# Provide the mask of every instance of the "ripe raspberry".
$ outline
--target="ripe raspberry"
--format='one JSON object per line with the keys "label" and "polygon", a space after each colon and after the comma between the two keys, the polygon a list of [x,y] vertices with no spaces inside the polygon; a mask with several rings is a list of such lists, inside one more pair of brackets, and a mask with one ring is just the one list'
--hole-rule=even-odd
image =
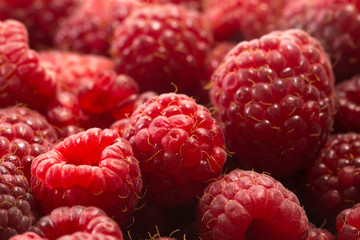
{"label": "ripe raspberry", "polygon": [[360,179],[359,175],[360,171],[360,134],[350,133],[344,134],[337,134],[330,137],[320,153],[319,157],[306,172],[306,180],[305,178],[307,200],[313,213],[320,218],[320,223],[324,218],[330,223],[334,223],[337,215],[343,209],[351,207],[356,203],[360,201]]}
{"label": "ripe raspberry", "polygon": [[41,115],[37,112],[23,107],[11,107],[0,109],[0,161],[7,162],[11,162],[22,171],[27,180],[30,181],[31,173],[31,163],[35,157],[46,152],[51,149],[53,144],[57,143],[57,137],[55,129],[46,121],[45,117]]}
{"label": "ripe raspberry", "polygon": [[138,196],[142,188],[142,183],[139,166],[137,161],[133,156],[132,150],[130,144],[113,130],[92,128],[84,132],[78,133],[67,138],[58,144],[50,151],[37,157],[32,164],[32,171],[33,177],[31,181],[31,186],[35,197],[41,202],[44,212],[48,213],[56,207],[77,205],[94,206],[101,208],[111,217],[115,218],[121,224],[126,224],[138,201]]}
{"label": "ripe raspberry", "polygon": [[210,98],[215,108],[217,118],[221,124],[227,141],[227,145],[242,165],[247,168],[254,168],[259,171],[266,171],[276,176],[289,176],[304,168],[314,160],[327,138],[332,125],[335,108],[334,97],[334,78],[329,60],[319,42],[301,30],[290,30],[286,31],[276,31],[254,40],[241,42],[229,52],[221,65],[217,68],[212,77],[210,93]]}
{"label": "ripe raspberry", "polygon": [[93,81],[95,75],[99,72],[111,70],[115,70],[114,62],[108,58],[96,55],[88,54],[80,54],[73,52],[54,50],[45,51],[39,52],[39,56],[40,60],[42,66],[54,75],[58,76],[59,86],[59,91],[71,91],[77,93],[80,85],[84,82],[89,81]]}
{"label": "ripe raspberry", "polygon": [[334,237],[328,230],[319,228],[315,228],[317,227],[311,223],[309,223],[308,237],[307,240],[333,240],[334,238]]}
{"label": "ripe raspberry", "polygon": [[360,126],[359,122],[360,116],[360,75],[355,75],[350,79],[343,81],[336,85],[335,89],[339,104],[338,110],[335,116],[335,122],[334,127],[336,131],[341,132],[352,132],[350,131],[360,132]]}
{"label": "ripe raspberry", "polygon": [[15,19],[25,24],[30,33],[30,43],[33,48],[40,49],[46,47],[52,46],[52,40],[54,32],[62,18],[63,18],[70,14],[76,7],[81,5],[83,1],[81,0],[60,0],[62,1],[54,0],[0,0],[0,20],[11,19]]}
{"label": "ripe raspberry", "polygon": [[8,239],[12,236],[28,231],[32,223],[32,216],[31,211],[33,207],[33,197],[30,192],[30,188],[27,180],[15,165],[10,162],[1,162],[0,165],[0,231],[0,239]]}
{"label": "ripe raspberry", "polygon": [[359,233],[360,229],[359,225],[360,213],[360,205],[356,204],[351,208],[346,209],[340,212],[336,220],[336,228],[338,232],[337,235],[337,240],[358,240],[359,238]]}
{"label": "ripe raspberry", "polygon": [[254,0],[250,1],[238,0],[231,0],[223,1],[220,5],[217,0],[205,0],[203,5],[206,16],[211,25],[216,40],[228,40],[233,39],[237,41],[244,39],[248,40],[259,37],[276,29],[278,19],[282,9],[289,0]]}
{"label": "ripe raspberry", "polygon": [[118,73],[124,73],[129,75],[135,79],[139,84],[141,92],[151,90],[161,93],[173,91],[172,81],[182,92],[191,92],[191,90],[199,81],[207,52],[212,43],[211,33],[199,13],[182,7],[178,5],[170,4],[160,5],[154,4],[150,4],[145,7],[136,10],[126,18],[124,22],[115,31],[114,37],[111,47],[111,54],[115,62]]}
{"label": "ripe raspberry", "polygon": [[181,5],[188,8],[201,11],[202,9],[202,1],[200,0],[140,0],[141,2],[148,3],[163,4],[167,4],[171,3]]}
{"label": "ripe raspberry", "polygon": [[[105,112],[110,111],[123,102],[126,102],[129,97],[138,93],[138,84],[130,77],[126,75],[117,75],[113,70],[109,70],[95,74],[93,81],[84,81],[80,86],[78,95],[80,106],[84,109],[92,113],[100,114]],[[127,113],[132,114],[132,111]]]}
{"label": "ripe raspberry", "polygon": [[360,50],[360,25],[359,21],[360,13],[360,5],[358,1],[348,0],[326,0],[316,1],[301,0],[297,1],[290,1],[283,11],[280,23],[285,23],[285,27],[290,28],[301,28],[317,39],[321,42],[325,50],[329,55],[333,64],[336,81],[340,81],[351,77],[359,72]]}
{"label": "ripe raspberry", "polygon": [[0,23],[0,103],[0,107],[5,107],[13,105],[18,102],[27,104],[31,107],[38,109],[44,109],[49,98],[55,94],[56,88],[57,77],[47,73],[47,72],[39,63],[39,58],[36,52],[29,49],[27,37],[28,37],[25,26],[20,22],[13,20],[7,20]]}
{"label": "ripe raspberry", "polygon": [[67,18],[61,22],[59,27],[56,32],[55,37],[55,44],[59,49],[71,50],[84,53],[92,53],[104,55],[108,55],[109,48],[113,33],[115,27],[122,23],[125,18],[135,9],[140,7],[142,5],[135,0],[88,0],[83,4]]}
{"label": "ripe raspberry", "polygon": [[224,138],[222,130],[216,120],[212,118],[208,109],[201,105],[196,104],[194,100],[186,95],[180,94],[169,93],[154,97],[138,107],[130,117],[130,126],[124,130],[123,136],[128,139],[134,150],[134,155],[139,161],[144,183],[148,189],[149,198],[155,202],[168,207],[187,204],[196,200],[196,195],[201,193],[209,179],[216,177],[220,172],[227,156],[224,149]]}
{"label": "ripe raspberry", "polygon": [[43,217],[38,221],[37,226],[41,234],[38,234],[29,232],[12,238],[11,240],[44,240],[48,239],[67,240],[78,240],[82,239],[91,240],[123,240],[123,235],[118,225],[109,217],[106,214],[103,210],[95,207],[86,207],[77,205],[72,207],[60,207],[55,209],[48,215]]}
{"label": "ripe raspberry", "polygon": [[234,170],[228,174],[220,176],[206,188],[202,197],[199,202],[197,211],[198,223],[198,227],[201,234],[201,238],[205,240],[220,239],[226,240],[229,239],[293,239],[307,239],[308,229],[308,219],[295,194],[285,188],[281,183],[269,176],[264,174],[260,174],[253,171]]}

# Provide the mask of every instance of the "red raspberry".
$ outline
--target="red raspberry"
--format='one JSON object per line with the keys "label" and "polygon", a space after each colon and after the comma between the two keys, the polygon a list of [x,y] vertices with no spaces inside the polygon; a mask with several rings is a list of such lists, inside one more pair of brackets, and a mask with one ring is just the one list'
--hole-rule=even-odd
{"label": "red raspberry", "polygon": [[163,204],[165,206],[174,206],[187,204],[196,200],[196,195],[201,193],[209,179],[216,177],[220,172],[227,156],[224,149],[224,138],[223,133],[218,123],[211,115],[209,111],[206,107],[199,105],[191,98],[182,94],[169,93],[154,97],[138,107],[130,117],[130,126],[124,130],[123,136],[131,143],[134,150],[134,155],[139,161],[144,183],[148,189],[149,198],[155,202]]}
{"label": "red raspberry", "polygon": [[173,91],[174,87],[171,83],[177,85],[178,89],[183,92],[191,92],[191,90],[198,82],[201,77],[204,60],[208,50],[212,43],[211,33],[199,13],[182,7],[178,5],[170,4],[160,5],[154,4],[150,4],[145,7],[139,9],[133,12],[115,31],[114,37],[111,48],[111,54],[115,62],[117,71],[121,73],[127,74],[134,78],[139,84],[141,92],[151,90],[161,93]]}
{"label": "red raspberry", "polygon": [[316,1],[300,0],[298,1],[290,1],[283,11],[280,23],[285,23],[285,27],[290,28],[301,28],[320,41],[330,57],[333,64],[336,81],[340,81],[351,77],[355,74],[359,73],[360,49],[360,24],[359,20],[360,14],[360,5],[358,1],[348,0],[326,0]]}
{"label": "red raspberry", "polygon": [[41,202],[44,212],[48,213],[56,207],[77,205],[94,206],[101,208],[106,211],[109,216],[114,218],[122,224],[127,222],[138,201],[138,196],[142,188],[142,183],[139,166],[137,161],[133,156],[132,150],[130,144],[113,130],[92,128],[85,132],[81,132],[70,136],[58,144],[50,151],[37,157],[32,164],[32,171],[33,177],[31,181],[31,186],[35,197]]}
{"label": "red raspberry", "polygon": [[0,109],[0,160],[6,162],[11,162],[22,171],[25,177],[30,181],[31,173],[31,163],[35,157],[46,152],[51,149],[53,144],[57,143],[57,137],[55,129],[46,121],[45,117],[41,115],[37,112],[23,107],[11,107]]}
{"label": "red raspberry", "polygon": [[351,207],[356,203],[360,201],[360,134],[350,133],[344,134],[337,134],[330,137],[320,153],[319,157],[307,171],[305,179],[307,200],[310,206],[310,210],[314,211],[314,215],[320,218],[320,222],[325,218],[330,224],[334,223],[337,215],[343,209]]}
{"label": "red raspberry", "polygon": [[241,42],[229,52],[221,65],[217,68],[212,77],[210,93],[210,98],[215,108],[217,118],[221,123],[229,148],[246,168],[254,168],[259,171],[266,171],[276,176],[289,176],[304,168],[314,160],[327,138],[332,125],[335,108],[334,91],[334,79],[330,62],[319,42],[301,30],[290,30],[286,31],[276,31],[254,40]]}
{"label": "red raspberry", "polygon": [[337,240],[358,240],[359,238],[359,234],[360,228],[359,224],[360,216],[360,204],[356,204],[351,208],[346,209],[340,212],[336,220],[336,228],[338,232],[337,235]]}
{"label": "red raspberry", "polygon": [[[92,113],[100,114],[107,111],[111,111],[118,105],[122,104],[122,102],[126,102],[132,95],[136,95],[138,92],[138,84],[130,77],[126,75],[117,75],[113,70],[108,70],[95,74],[93,81],[84,81],[80,86],[78,95],[80,106],[84,109]],[[131,114],[132,112],[131,110],[126,114]],[[121,117],[125,117],[126,112],[125,114]]]}
{"label": "red raspberry", "polygon": [[37,53],[29,49],[27,37],[27,32],[25,26],[20,22],[13,20],[8,20],[1,22],[0,20],[0,87],[0,107],[4,107],[12,105],[18,102],[27,104],[31,107],[39,109],[44,109],[49,98],[55,94],[56,88],[57,77],[48,73],[41,65]]}
{"label": "red raspberry", "polygon": [[306,240],[333,240],[334,238],[334,237],[328,230],[320,228],[316,228],[316,226],[311,223],[309,223],[308,239]]}
{"label": "red raspberry", "polygon": [[123,235],[118,225],[100,209],[95,207],[74,206],[72,207],[60,207],[55,209],[48,215],[43,217],[38,221],[37,226],[41,234],[38,234],[30,232],[25,233],[25,234],[13,237],[11,240],[44,240],[48,239],[67,240],[119,240],[123,240]]}
{"label": "red raspberry", "polygon": [[31,46],[38,49],[51,46],[54,32],[62,18],[63,18],[70,14],[77,6],[81,5],[82,0],[60,0],[62,1],[54,0],[0,0],[0,20],[11,19],[15,19],[24,23],[31,34],[29,35]]}
{"label": "red raspberry", "polygon": [[355,75],[350,79],[343,81],[336,85],[335,89],[339,104],[338,110],[335,116],[335,122],[334,127],[336,131],[341,132],[352,132],[350,131],[360,132],[360,126],[359,122],[360,116],[360,75]]}
{"label": "red raspberry", "polygon": [[108,52],[113,33],[115,27],[122,23],[123,21],[134,9],[138,8],[142,5],[134,0],[88,0],[83,4],[67,18],[61,22],[55,36],[55,44],[58,48],[86,53],[92,53],[104,55],[108,55]]}
{"label": "red raspberry", "polygon": [[280,239],[284,240],[289,239],[307,239],[308,229],[308,219],[295,194],[285,188],[280,182],[265,174],[260,174],[253,171],[234,170],[228,174],[219,177],[206,188],[203,195],[198,204],[198,227],[201,234],[201,238],[205,240],[220,239],[224,240],[231,239]]}
{"label": "red raspberry", "polygon": [[108,58],[96,55],[90,54],[80,54],[73,52],[54,50],[45,51],[39,52],[39,56],[41,63],[41,65],[54,75],[58,76],[59,80],[59,91],[71,91],[77,93],[80,85],[84,82],[89,81],[93,81],[95,75],[99,72],[111,70],[115,70],[114,62]]}
{"label": "red raspberry", "polygon": [[171,3],[181,5],[187,7],[191,9],[200,10],[198,11],[202,10],[202,1],[200,0],[140,0],[141,2],[148,3],[163,4],[167,4]]}
{"label": "red raspberry", "polygon": [[237,41],[242,40],[243,37],[248,40],[259,37],[276,29],[276,24],[282,9],[289,0],[254,0],[250,1],[238,0],[229,0],[223,1],[220,5],[218,0],[205,0],[203,5],[206,16],[211,25],[216,40],[226,40],[233,39]]}
{"label": "red raspberry", "polygon": [[31,212],[33,205],[33,199],[27,179],[23,175],[21,171],[11,162],[0,162],[0,239],[8,239],[12,236],[28,231],[32,223],[33,218]]}

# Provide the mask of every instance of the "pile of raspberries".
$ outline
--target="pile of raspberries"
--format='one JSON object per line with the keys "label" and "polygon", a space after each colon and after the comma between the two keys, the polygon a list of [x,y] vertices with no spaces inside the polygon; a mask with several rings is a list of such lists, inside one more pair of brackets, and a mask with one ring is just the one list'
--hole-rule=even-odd
{"label": "pile of raspberries", "polygon": [[60,0],[0,0],[0,240],[360,240],[360,0]]}

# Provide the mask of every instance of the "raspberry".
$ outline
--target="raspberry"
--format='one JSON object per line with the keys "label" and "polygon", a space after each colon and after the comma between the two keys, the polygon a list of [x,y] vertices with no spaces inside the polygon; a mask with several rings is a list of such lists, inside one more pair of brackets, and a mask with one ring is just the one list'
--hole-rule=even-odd
{"label": "raspberry", "polygon": [[33,110],[22,107],[10,107],[6,108],[0,109],[0,160],[4,162],[11,162],[22,171],[27,180],[30,181],[31,173],[31,163],[35,157],[46,152],[51,149],[53,144],[57,143],[57,135],[55,130],[46,120],[44,116]]}
{"label": "raspberry", "polygon": [[94,206],[101,208],[111,217],[115,219],[121,224],[125,224],[128,220],[138,201],[138,196],[142,188],[142,183],[139,166],[137,161],[133,156],[132,150],[130,144],[124,139],[119,136],[115,131],[108,129],[102,130],[95,127],[84,132],[81,132],[70,136],[58,144],[50,151],[35,158],[32,164],[32,175],[31,186],[35,197],[40,200],[42,206],[45,213],[48,213],[55,208],[62,206],[71,206],[75,205]]}
{"label": "raspberry", "polygon": [[320,153],[319,157],[306,172],[306,180],[305,178],[307,200],[311,209],[317,217],[325,219],[330,223],[334,223],[337,215],[342,210],[353,206],[353,204],[360,201],[360,152],[359,148],[360,144],[360,134],[350,133],[344,134],[337,134],[330,137]]}
{"label": "raspberry", "polygon": [[220,4],[217,0],[205,0],[203,5],[206,16],[211,25],[216,40],[228,40],[233,39],[237,41],[242,40],[244,38],[248,40],[259,37],[276,29],[278,19],[282,9],[284,7],[288,0],[254,0],[250,1],[238,0],[229,0],[225,1]]}
{"label": "raspberry", "polygon": [[345,209],[339,213],[336,219],[336,228],[338,232],[336,240],[355,240],[359,239],[359,233],[360,229],[359,225],[360,213],[360,205],[356,204],[351,208]]}
{"label": "raspberry", "polygon": [[0,20],[11,19],[15,19],[24,23],[31,34],[30,35],[30,42],[31,46],[37,49],[45,48],[51,46],[52,46],[52,39],[56,28],[61,20],[72,12],[77,6],[81,5],[82,0],[60,0],[62,1],[54,0],[0,0]]}
{"label": "raspberry", "polygon": [[[130,77],[126,75],[118,75],[113,71],[110,70],[106,71],[100,72],[94,76],[94,81],[84,81],[80,86],[78,95],[80,106],[84,109],[90,112],[99,114],[103,113],[107,111],[111,111],[116,106],[127,100],[130,96],[138,93],[138,86],[136,82]],[[132,111],[127,113],[132,114]],[[124,118],[126,113],[124,113]]]}
{"label": "raspberry", "polygon": [[207,240],[216,239],[284,239],[307,239],[308,229],[308,219],[295,194],[285,188],[281,183],[269,176],[252,171],[234,170],[228,174],[220,176],[213,182],[208,185],[199,201],[197,212],[199,233],[201,233],[201,239]]}
{"label": "raspberry", "polygon": [[99,72],[111,70],[115,70],[114,62],[108,58],[96,55],[90,54],[81,54],[73,52],[54,50],[45,51],[39,52],[39,56],[41,64],[46,69],[53,74],[59,77],[58,83],[59,87],[58,91],[70,91],[76,93],[78,93],[79,86],[84,82],[89,81],[93,81],[94,77]]}
{"label": "raspberry", "polygon": [[115,31],[113,40],[111,46],[111,54],[115,62],[118,73],[124,73],[129,75],[135,79],[139,84],[141,92],[150,90],[163,93],[172,91],[174,88],[171,83],[176,84],[180,92],[187,92],[191,93],[191,90],[199,81],[207,52],[212,43],[211,33],[199,12],[187,9],[178,5],[170,4],[161,5],[155,4],[150,4],[131,13]]}
{"label": "raspberry", "polygon": [[180,94],[169,93],[157,96],[150,99],[135,110],[130,118],[130,125],[124,131],[123,135],[131,144],[134,150],[134,155],[139,161],[144,183],[148,189],[149,198],[155,202],[160,203],[166,206],[174,206],[186,204],[194,201],[196,197],[205,187],[206,181],[218,175],[225,161],[226,155],[224,148],[224,137],[220,127],[216,120],[212,118],[208,109],[201,105],[196,104],[194,100],[186,95]]}
{"label": "raspberry", "polygon": [[123,21],[134,9],[139,8],[141,4],[134,0],[88,0],[60,24],[55,36],[55,44],[58,48],[86,53],[92,53],[104,55],[108,55],[109,48],[113,33],[115,27],[122,23]]}
{"label": "raspberry", "polygon": [[50,74],[39,64],[39,58],[36,52],[29,49],[27,32],[25,26],[20,22],[13,20],[7,20],[0,23],[0,103],[0,107],[6,107],[14,104],[18,102],[24,103],[31,107],[38,109],[44,109],[49,98],[55,94],[56,88],[57,77]]}
{"label": "raspberry", "polygon": [[276,176],[289,176],[308,166],[316,157],[327,138],[333,122],[333,115],[335,110],[334,87],[334,79],[329,59],[318,41],[301,30],[290,30],[286,31],[276,31],[251,41],[244,41],[240,43],[228,53],[223,62],[216,70],[212,76],[211,87],[209,94],[216,111],[216,117],[223,128],[228,147],[245,168],[254,168],[258,171],[266,171]]}
{"label": "raspberry", "polygon": [[29,232],[23,235],[12,238],[12,240],[26,240],[30,239],[43,240],[47,239],[70,240],[77,240],[81,239],[92,240],[123,240],[123,235],[118,225],[100,209],[95,207],[86,207],[77,205],[72,207],[60,207],[55,209],[48,215],[43,217],[38,221],[37,226],[41,234],[37,234]]}
{"label": "raspberry", "polygon": [[280,22],[285,23],[285,27],[290,28],[301,28],[320,41],[330,57],[333,64],[334,72],[336,77],[336,81],[340,81],[351,77],[355,74],[359,73],[358,63],[360,59],[360,24],[358,20],[360,16],[360,5],[357,1],[349,0],[331,0],[313,1],[301,0],[299,1],[289,1],[288,5],[284,8]]}
{"label": "raspberry", "polygon": [[354,75],[351,79],[345,80],[337,84],[335,88],[338,99],[339,105],[338,110],[335,116],[335,122],[334,127],[336,131],[341,132],[352,132],[350,131],[360,132],[360,124],[359,126],[360,113],[359,109],[360,103],[360,75]]}
{"label": "raspberry", "polygon": [[142,2],[147,3],[164,4],[169,4],[169,3],[181,5],[188,8],[197,10],[201,11],[202,9],[202,1],[196,0],[139,0]]}
{"label": "raspberry", "polygon": [[317,227],[311,223],[309,223],[308,239],[306,240],[333,240],[334,238],[334,237],[328,230],[319,228],[315,228]]}
{"label": "raspberry", "polygon": [[0,239],[8,239],[12,236],[18,234],[28,231],[32,223],[32,216],[31,211],[33,207],[33,197],[30,192],[30,188],[27,180],[14,164],[10,162],[1,162],[0,165],[0,231]]}

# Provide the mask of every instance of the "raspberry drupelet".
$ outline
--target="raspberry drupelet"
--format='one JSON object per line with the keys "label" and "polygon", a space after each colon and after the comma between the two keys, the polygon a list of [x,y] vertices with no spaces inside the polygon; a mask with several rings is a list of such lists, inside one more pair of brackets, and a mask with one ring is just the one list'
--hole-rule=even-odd
{"label": "raspberry drupelet", "polygon": [[206,186],[207,181],[219,175],[226,158],[226,154],[224,148],[224,135],[218,123],[211,115],[207,108],[196,103],[194,99],[182,94],[169,93],[156,96],[150,99],[138,107],[130,117],[130,124],[123,132],[123,136],[128,139],[134,150],[134,155],[139,161],[145,187],[151,201],[170,207],[187,204],[193,202]]}
{"label": "raspberry drupelet", "polygon": [[335,113],[334,78],[330,61],[319,42],[303,31],[296,30],[276,31],[265,35],[260,38],[241,42],[228,53],[223,62],[212,75],[210,93],[210,99],[215,109],[215,115],[223,128],[228,148],[235,156],[243,167],[268,172],[275,176],[289,176],[308,166],[316,157],[327,138],[333,123],[333,117]]}
{"label": "raspberry drupelet", "polygon": [[101,208],[111,217],[121,224],[126,224],[130,219],[130,217],[137,204],[140,193],[142,189],[142,181],[138,161],[134,158],[130,144],[113,130],[107,129],[102,130],[97,128],[91,128],[89,130],[72,135],[66,138],[58,144],[50,151],[37,157],[32,164],[32,176],[31,185],[34,195],[40,202],[45,214],[56,208],[62,206],[71,206],[75,205],[94,206]]}
{"label": "raspberry drupelet", "polygon": [[339,213],[336,219],[337,238],[335,239],[340,240],[355,240],[359,239],[359,233],[360,229],[359,225],[360,215],[360,205],[356,204],[351,208],[345,209]]}
{"label": "raspberry drupelet", "polygon": [[213,182],[208,185],[199,201],[197,211],[198,227],[201,239],[208,240],[213,240],[220,239],[224,240],[247,239],[260,239],[275,240],[280,239],[284,240],[307,239],[308,235],[308,219],[295,194],[287,189],[279,182],[273,178],[265,174],[260,174],[254,171],[234,170],[231,172],[219,177]]}

